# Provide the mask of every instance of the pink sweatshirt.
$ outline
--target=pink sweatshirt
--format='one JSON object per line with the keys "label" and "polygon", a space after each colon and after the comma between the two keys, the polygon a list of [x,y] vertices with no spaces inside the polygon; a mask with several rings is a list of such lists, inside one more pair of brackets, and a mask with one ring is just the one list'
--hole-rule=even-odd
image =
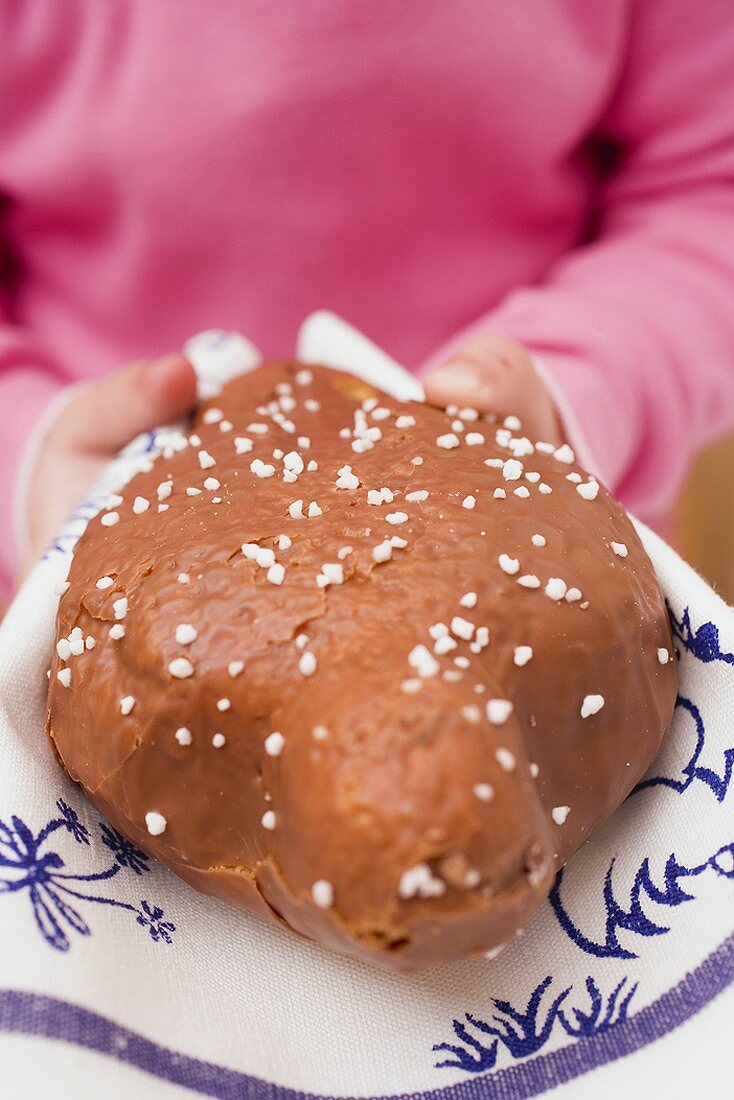
{"label": "pink sweatshirt", "polygon": [[71,381],[96,378],[131,359],[178,349],[189,334],[214,325],[242,329],[269,357],[289,353],[303,315],[322,306],[339,312],[415,371],[434,361],[466,334],[495,330],[524,340],[546,365],[589,439],[601,474],[630,508],[652,521],[667,509],[694,450],[734,425],[734,21],[730,0],[369,0],[219,0],[214,4],[176,0],[0,0],[0,564],[7,579],[17,564],[9,530],[10,498],[24,441],[48,401]]}

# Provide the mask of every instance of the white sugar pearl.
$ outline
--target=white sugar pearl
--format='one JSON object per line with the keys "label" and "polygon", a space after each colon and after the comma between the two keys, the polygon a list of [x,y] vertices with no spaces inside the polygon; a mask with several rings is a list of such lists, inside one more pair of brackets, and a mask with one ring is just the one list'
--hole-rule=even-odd
{"label": "white sugar pearl", "polygon": [[271,809],[262,814],[261,823],[264,828],[271,831],[275,829],[276,825],[276,815]]}
{"label": "white sugar pearl", "polygon": [[516,759],[513,753],[505,747],[500,747],[495,751],[495,756],[502,769],[507,772],[512,771],[516,765]]}
{"label": "white sugar pearl", "polygon": [[509,459],[503,463],[503,476],[505,480],[510,481],[517,480],[522,476],[523,470],[523,464],[515,458]]}
{"label": "white sugar pearl", "polygon": [[168,666],[168,671],[174,678],[181,679],[187,678],[193,675],[194,671],[194,667],[189,660],[183,657],[178,657],[171,661]]}
{"label": "white sugar pearl", "polygon": [[506,722],[513,710],[513,705],[511,701],[503,699],[492,699],[487,701],[486,708],[487,717],[490,723],[496,725],[501,725]]}
{"label": "white sugar pearl", "polygon": [[515,647],[513,660],[515,665],[519,667],[523,667],[532,659],[533,653],[532,647],[526,645],[523,645]]}
{"label": "white sugar pearl", "polygon": [[545,587],[545,594],[553,600],[558,601],[562,600],[566,596],[567,590],[566,583],[560,578],[550,578]]}
{"label": "white sugar pearl", "polygon": [[218,732],[213,735],[212,740],[212,746],[218,749],[224,746],[226,742],[226,737],[220,732]]}
{"label": "white sugar pearl", "polygon": [[277,586],[282,585],[285,575],[285,569],[283,565],[279,563],[274,563],[268,568],[267,579],[270,583]]}
{"label": "white sugar pearl", "polygon": [[514,575],[519,571],[520,565],[519,560],[512,558],[506,554],[501,554],[498,559],[499,566],[507,575]]}
{"label": "white sugar pearl", "polygon": [[135,699],[132,695],[127,695],[120,700],[120,711],[123,716],[129,715],[133,710],[135,703]]}
{"label": "white sugar pearl", "polygon": [[473,637],[476,628],[474,623],[467,620],[460,616],[453,616],[451,623],[451,629],[452,633],[463,640],[470,641]]}
{"label": "white sugar pearl", "polygon": [[527,574],[518,578],[518,584],[529,589],[535,589],[540,587],[540,581],[537,576],[531,574]]}
{"label": "white sugar pearl", "polygon": [[437,447],[444,449],[453,449],[460,446],[460,441],[457,435],[453,433],[446,433],[446,434],[439,436],[436,441]]}
{"label": "white sugar pearl", "polygon": [[326,880],[318,880],[312,885],[311,892],[314,903],[321,909],[328,909],[333,905],[334,899],[334,893],[332,884]]}
{"label": "white sugar pearl", "polygon": [[622,558],[626,558],[628,554],[628,550],[627,546],[623,543],[612,541],[611,546],[615,554],[616,555]]}
{"label": "white sugar pearl", "polygon": [[408,655],[408,663],[418,674],[422,678],[429,678],[438,674],[439,668],[438,663],[431,654],[425,645],[419,644],[414,647]]}
{"label": "white sugar pearl", "polygon": [[198,632],[190,623],[181,623],[176,626],[175,633],[175,639],[178,645],[188,645],[194,642],[198,636]]}
{"label": "white sugar pearl", "polygon": [[141,496],[136,496],[133,503],[133,512],[136,514],[142,514],[150,508],[150,501]]}
{"label": "white sugar pearl", "polygon": [[494,791],[491,785],[487,783],[476,783],[473,788],[473,792],[480,801],[489,802],[493,797]]}
{"label": "white sugar pearl", "polygon": [[308,651],[303,653],[299,661],[299,670],[304,676],[309,677],[313,675],[317,667],[317,660],[315,655]]}
{"label": "white sugar pearl", "polygon": [[570,812],[570,807],[565,805],[563,806],[557,806],[552,809],[551,814],[554,823],[560,826],[564,824]]}
{"label": "white sugar pearl", "polygon": [[175,738],[178,744],[185,747],[191,745],[193,739],[191,731],[186,727],[179,727],[175,733]]}
{"label": "white sugar pearl", "polygon": [[668,650],[664,648],[658,648],[657,653],[658,660],[661,665],[667,664],[670,658],[670,655]]}
{"label": "white sugar pearl", "polygon": [[119,521],[120,517],[118,512],[113,511],[103,514],[100,518],[100,523],[107,527],[115,526]]}
{"label": "white sugar pearl", "polygon": [[165,832],[167,825],[167,820],[163,815],[154,811],[145,814],[145,820],[147,829],[150,835],[155,836],[160,836]]}
{"label": "white sugar pearl", "polygon": [[584,718],[597,714],[605,705],[605,700],[603,696],[598,694],[589,694],[584,697],[580,710],[581,717]]}
{"label": "white sugar pearl", "polygon": [[599,484],[593,480],[588,482],[579,484],[576,487],[577,491],[585,500],[592,501],[597,497],[599,490]]}
{"label": "white sugar pearl", "polygon": [[360,484],[358,477],[352,473],[351,466],[345,465],[338,471],[338,475],[335,486],[339,489],[353,490],[358,488]]}
{"label": "white sugar pearl", "polygon": [[270,734],[265,740],[264,745],[266,753],[272,757],[276,757],[280,755],[283,749],[285,742],[282,733],[276,731]]}

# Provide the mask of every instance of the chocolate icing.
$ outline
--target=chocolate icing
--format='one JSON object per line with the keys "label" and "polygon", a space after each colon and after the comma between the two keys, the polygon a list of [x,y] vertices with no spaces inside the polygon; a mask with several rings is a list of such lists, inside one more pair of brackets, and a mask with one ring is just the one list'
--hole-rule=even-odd
{"label": "chocolate icing", "polygon": [[516,932],[547,894],[555,871],[623,800],[654,758],[675,706],[677,670],[663,596],[643,547],[622,508],[575,465],[571,450],[532,446],[512,418],[500,427],[472,413],[398,402],[346,374],[289,363],[266,366],[230,384],[197,414],[192,442],[179,437],[92,522],[77,546],[59,613],[48,703],[48,732],[66,769],[116,827],[201,891],[228,898],[339,951],[396,969],[411,970],[495,947]]}

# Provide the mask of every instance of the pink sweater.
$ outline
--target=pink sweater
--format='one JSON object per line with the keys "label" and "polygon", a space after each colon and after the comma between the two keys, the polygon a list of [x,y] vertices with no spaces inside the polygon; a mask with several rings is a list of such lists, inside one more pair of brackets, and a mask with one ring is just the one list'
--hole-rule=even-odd
{"label": "pink sweater", "polygon": [[298,323],[311,309],[327,307],[343,314],[413,370],[421,370],[468,332],[497,331],[523,339],[545,363],[592,444],[601,474],[628,506],[652,521],[668,507],[694,450],[734,425],[734,20],[730,0],[460,0],[287,0],[218,0],[214,5],[176,0],[0,0],[0,565],[8,578],[17,563],[9,531],[10,498],[24,441],[49,398],[75,379],[94,379],[130,359],[177,349],[188,335],[212,325],[242,329],[269,357],[290,353]]}

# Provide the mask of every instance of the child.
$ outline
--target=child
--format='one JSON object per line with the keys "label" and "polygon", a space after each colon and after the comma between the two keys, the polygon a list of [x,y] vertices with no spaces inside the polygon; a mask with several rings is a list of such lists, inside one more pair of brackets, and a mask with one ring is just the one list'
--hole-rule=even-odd
{"label": "child", "polygon": [[[1,562],[7,584],[20,563],[10,532],[11,496],[23,555],[34,558],[110,456],[136,432],[189,410],[195,400],[192,368],[173,352],[189,334],[213,326],[240,328],[269,356],[288,355],[300,320],[314,308],[329,307],[342,314],[411,368],[425,373],[428,398],[519,415],[532,438],[587,440],[580,454],[633,511],[652,522],[665,516],[695,450],[734,426],[734,20],[728,0],[540,0],[535,1],[347,0],[278,4],[221,0],[215,6],[168,0],[0,0],[0,188],[4,263],[0,302]],[[167,355],[111,374],[125,360]],[[47,410],[70,381],[82,387]]]}

